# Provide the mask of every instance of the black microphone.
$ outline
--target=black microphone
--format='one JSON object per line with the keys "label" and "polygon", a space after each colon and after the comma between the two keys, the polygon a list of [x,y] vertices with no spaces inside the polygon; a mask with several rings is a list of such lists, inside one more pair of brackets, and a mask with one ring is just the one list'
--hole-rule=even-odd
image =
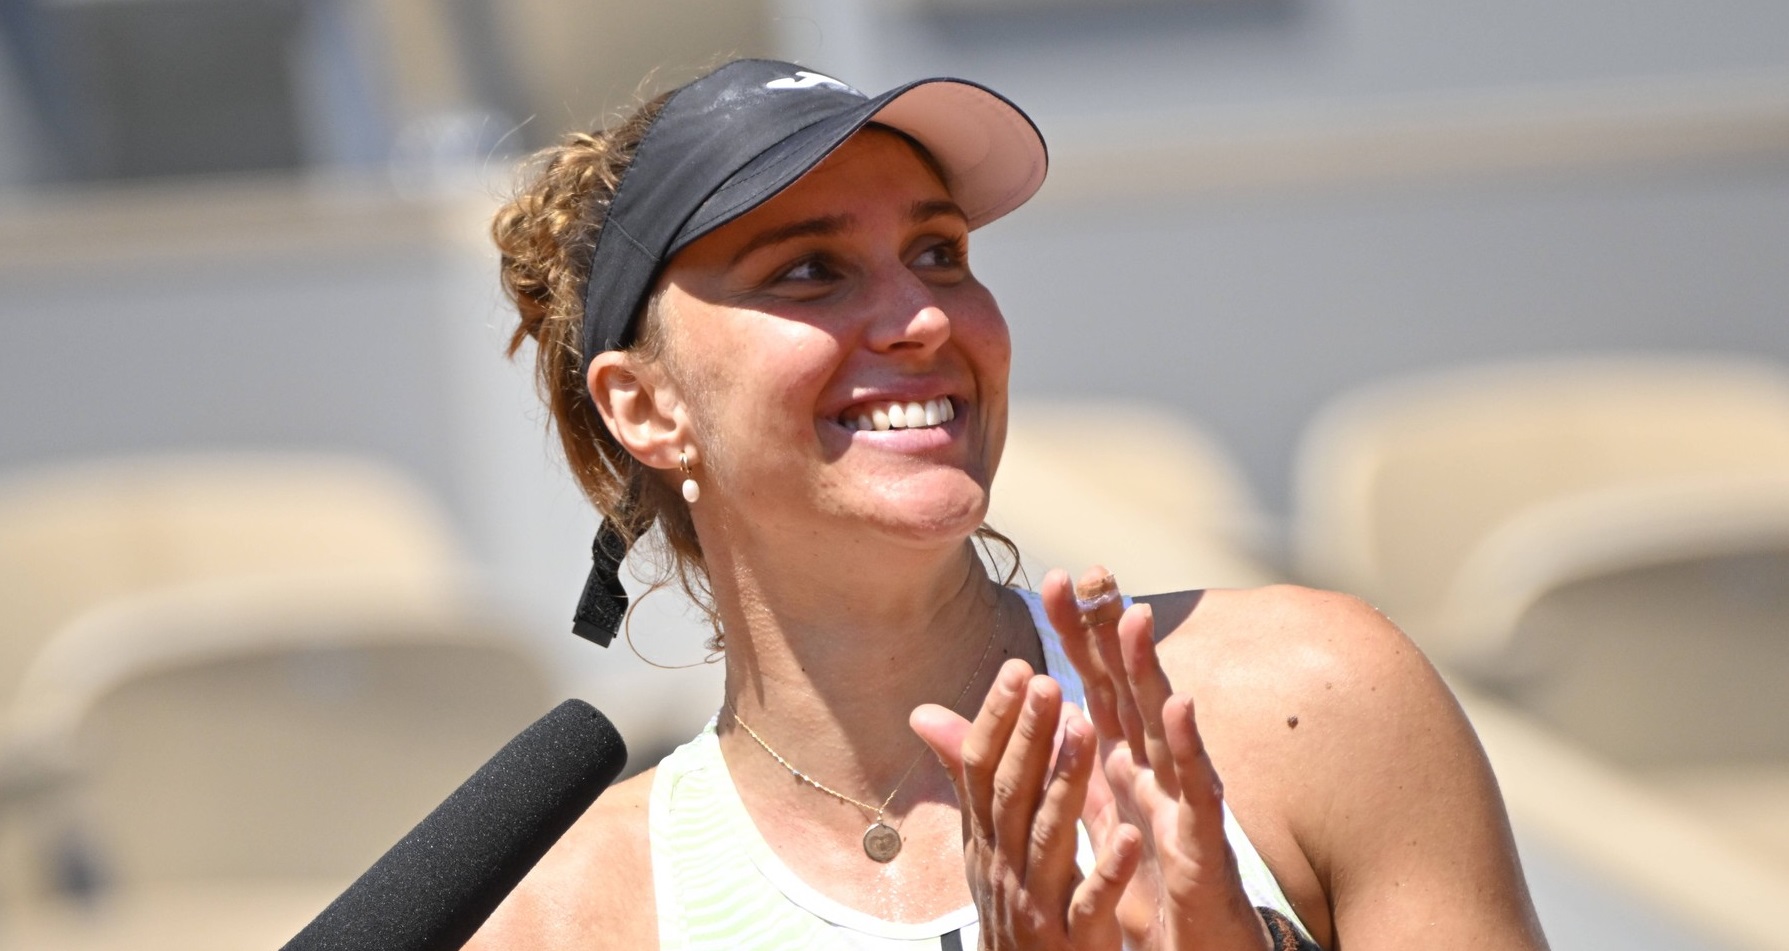
{"label": "black microphone", "polygon": [[584,701],[567,700],[516,736],[307,925],[281,951],[444,951],[461,948],[541,857],[617,776],[627,761],[623,740],[604,715]]}

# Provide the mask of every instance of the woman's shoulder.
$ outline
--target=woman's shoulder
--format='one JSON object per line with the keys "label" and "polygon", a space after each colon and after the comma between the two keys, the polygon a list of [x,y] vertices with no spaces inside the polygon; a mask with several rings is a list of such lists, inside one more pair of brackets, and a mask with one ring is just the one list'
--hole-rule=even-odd
{"label": "woman's shoulder", "polygon": [[1297,729],[1307,716],[1358,700],[1357,691],[1373,696],[1389,689],[1390,695],[1372,697],[1375,707],[1414,691],[1418,696],[1439,685],[1432,668],[1409,638],[1371,604],[1351,595],[1286,584],[1249,589],[1216,589],[1180,592],[1137,599],[1151,605],[1157,617],[1160,656],[1171,677],[1195,692],[1222,692],[1237,699],[1247,696],[1269,705],[1298,704],[1309,712],[1289,709],[1277,719],[1299,716],[1299,722],[1283,729]]}
{"label": "woman's shoulder", "polygon": [[[1305,919],[1325,941],[1337,927],[1397,944],[1421,929],[1420,912],[1439,907],[1462,907],[1453,924],[1521,935],[1531,925],[1500,799],[1477,737],[1445,682],[1409,638],[1372,605],[1348,595],[1287,585],[1248,590],[1187,592],[1150,599],[1163,631],[1159,653],[1171,681],[1194,695],[1198,721],[1232,807]],[[1359,910],[1395,900],[1409,901],[1410,915],[1375,915]],[[1354,913],[1353,923],[1330,919],[1330,911]]]}
{"label": "woman's shoulder", "polygon": [[1150,599],[1163,634],[1158,649],[1164,668],[1179,689],[1189,690],[1200,707],[1200,725],[1214,749],[1238,760],[1244,749],[1263,771],[1322,775],[1409,767],[1410,757],[1428,754],[1447,759],[1482,756],[1453,695],[1415,644],[1376,608],[1354,596],[1290,585],[1252,589],[1187,592]]}
{"label": "woman's shoulder", "polygon": [[594,947],[654,947],[657,940],[651,869],[649,821],[651,791],[656,769],[649,769],[607,789],[546,854],[500,906],[467,947],[468,951],[584,949]]}

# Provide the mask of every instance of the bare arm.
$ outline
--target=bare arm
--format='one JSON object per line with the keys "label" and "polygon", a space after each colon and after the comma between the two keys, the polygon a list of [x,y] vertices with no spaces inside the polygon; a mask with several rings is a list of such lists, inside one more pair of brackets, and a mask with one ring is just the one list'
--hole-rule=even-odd
{"label": "bare arm", "polygon": [[1191,689],[1202,705],[1201,723],[1226,784],[1227,799],[1321,944],[1334,949],[1544,948],[1493,775],[1469,723],[1433,668],[1403,633],[1371,606],[1349,596],[1288,586],[1249,591],[1217,591],[1152,599],[1171,632],[1157,645],[1161,662],[1178,689]]}
{"label": "bare arm", "polygon": [[[1534,949],[1546,947],[1520,870],[1501,797],[1476,735],[1432,666],[1388,619],[1356,598],[1284,586],[1253,593],[1253,612],[1265,622],[1250,632],[1273,686],[1260,691],[1260,699],[1278,705],[1251,719],[1225,725],[1245,738],[1255,729],[1267,732],[1263,742],[1284,753],[1257,767],[1292,793],[1283,797],[1285,822],[1328,900],[1333,922],[1332,948],[1437,948]],[[1201,680],[1188,666],[1207,654],[1196,645],[1161,644],[1171,676]],[[1248,603],[1208,602],[1213,622]],[[1201,628],[1185,624],[1172,637],[1195,640]],[[1298,717],[1296,728],[1282,728],[1281,712]]]}
{"label": "bare arm", "polygon": [[606,947],[650,948],[658,945],[647,828],[647,804],[652,774],[651,770],[608,789],[538,863],[465,947],[466,951],[570,951]]}
{"label": "bare arm", "polygon": [[1528,949],[1545,947],[1523,883],[1501,801],[1476,737],[1434,670],[1402,633],[1371,607],[1346,596],[1286,586],[1250,591],[1193,592],[1143,599],[1159,621],[1160,644],[1150,645],[1141,608],[1110,629],[1079,625],[1066,576],[1054,572],[1043,584],[1044,600],[1087,687],[1091,712],[1105,742],[1123,741],[1151,760],[1163,755],[1153,729],[1134,739],[1144,709],[1162,708],[1165,689],[1149,680],[1164,675],[1176,693],[1196,696],[1202,733],[1229,803],[1316,938],[1329,948],[1410,948],[1455,947]]}

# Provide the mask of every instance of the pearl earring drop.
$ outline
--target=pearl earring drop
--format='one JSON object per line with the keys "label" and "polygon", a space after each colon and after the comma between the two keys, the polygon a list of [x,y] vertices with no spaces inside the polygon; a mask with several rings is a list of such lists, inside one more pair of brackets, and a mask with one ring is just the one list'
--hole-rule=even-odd
{"label": "pearl earring drop", "polygon": [[681,492],[686,503],[695,504],[700,496],[700,486],[691,475],[691,467],[686,453],[680,453],[679,460],[680,468],[685,477],[681,485]]}

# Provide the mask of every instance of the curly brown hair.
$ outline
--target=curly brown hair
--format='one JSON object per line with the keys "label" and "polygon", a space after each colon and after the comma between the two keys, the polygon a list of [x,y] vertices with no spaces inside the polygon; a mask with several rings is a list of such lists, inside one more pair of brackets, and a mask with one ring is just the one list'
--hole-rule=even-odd
{"label": "curly brown hair", "polygon": [[[609,432],[588,393],[582,347],[586,287],[597,240],[612,199],[642,140],[674,90],[647,101],[630,115],[604,129],[573,133],[531,157],[521,190],[495,214],[491,232],[499,250],[501,283],[520,316],[506,351],[513,358],[528,340],[535,341],[536,385],[547,405],[570,469],[591,502],[631,546],[657,528],[663,546],[653,551],[655,576],[647,580],[654,589],[676,582],[708,617],[716,632],[710,647],[721,648],[721,638],[703,553],[688,510],[668,481],[630,455]],[[644,301],[630,355],[649,364],[667,358],[653,296]],[[1017,575],[1019,560],[1016,545],[985,524],[976,533],[987,558],[997,546],[1008,563],[1002,577],[1007,584]]]}
{"label": "curly brown hair", "polygon": [[[585,292],[598,235],[622,177],[671,93],[665,92],[609,128],[567,134],[559,143],[534,154],[523,188],[495,214],[491,232],[499,250],[501,283],[520,316],[506,351],[513,358],[528,339],[535,341],[536,384],[547,406],[571,470],[588,498],[631,546],[657,526],[665,546],[655,587],[676,579],[698,605],[712,611],[702,551],[688,513],[665,482],[625,450],[609,432],[588,393],[582,351]],[[651,299],[647,300],[630,353],[645,363],[663,358],[662,336]]]}

